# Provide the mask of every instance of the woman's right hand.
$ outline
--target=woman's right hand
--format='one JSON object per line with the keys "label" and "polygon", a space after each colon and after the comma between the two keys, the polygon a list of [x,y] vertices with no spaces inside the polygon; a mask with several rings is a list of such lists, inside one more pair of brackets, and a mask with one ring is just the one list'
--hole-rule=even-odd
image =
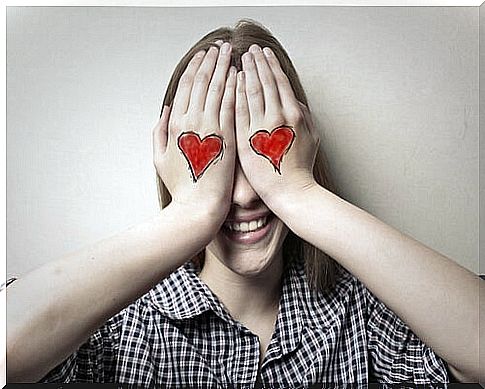
{"label": "woman's right hand", "polygon": [[[75,351],[98,328],[116,313],[140,297],[203,248],[223,221],[230,205],[235,158],[234,123],[235,71],[227,78],[230,61],[230,53],[218,56],[215,48],[202,57],[193,57],[177,89],[171,113],[165,107],[160,121],[154,130],[154,163],[159,174],[168,188],[175,202],[183,206],[168,207],[153,218],[85,248],[48,263],[21,277],[9,287],[7,349],[9,382],[36,382]],[[223,138],[224,152],[194,181],[183,153],[178,144],[181,134],[193,130],[203,138],[212,133]]]}
{"label": "woman's right hand", "polygon": [[209,212],[218,229],[223,222],[230,208],[236,150],[235,143],[234,114],[236,75],[236,68],[230,67],[231,53],[230,43],[225,43],[219,49],[212,47],[206,52],[202,51],[193,56],[179,82],[172,107],[164,106],[161,119],[153,131],[154,162],[157,172],[170,192],[173,202],[180,205],[192,215]]}

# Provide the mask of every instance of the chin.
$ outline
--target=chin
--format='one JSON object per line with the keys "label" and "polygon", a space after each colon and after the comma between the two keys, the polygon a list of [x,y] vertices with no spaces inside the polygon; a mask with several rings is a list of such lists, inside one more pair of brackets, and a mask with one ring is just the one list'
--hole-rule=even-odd
{"label": "chin", "polygon": [[230,223],[225,223],[215,238],[207,247],[208,254],[233,272],[243,277],[248,278],[256,277],[264,275],[271,271],[274,266],[278,265],[277,261],[282,259],[282,245],[288,233],[288,229],[281,220],[271,213],[259,219],[259,226],[248,231],[237,231],[232,228]]}
{"label": "chin", "polygon": [[263,274],[275,264],[275,260],[278,256],[276,252],[272,257],[262,256],[258,257],[256,253],[252,254],[242,255],[237,258],[230,258],[224,261],[224,265],[232,271],[242,277],[249,278],[257,277]]}

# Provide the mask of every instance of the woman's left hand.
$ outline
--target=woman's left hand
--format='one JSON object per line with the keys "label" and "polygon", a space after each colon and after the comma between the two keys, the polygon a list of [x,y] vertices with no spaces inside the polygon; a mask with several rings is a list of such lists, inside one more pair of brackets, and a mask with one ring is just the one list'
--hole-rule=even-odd
{"label": "woman's left hand", "polygon": [[[286,76],[273,55],[265,57],[254,44],[243,56],[243,66],[246,82],[238,76],[236,95],[236,125],[237,147],[240,163],[249,182],[265,203],[295,234],[330,256],[362,282],[373,294],[402,319],[419,338],[426,339],[426,345],[437,351],[459,382],[474,382],[485,378],[478,365],[479,325],[477,311],[480,288],[485,288],[485,283],[475,274],[435,251],[402,233],[315,183],[312,171],[318,143],[316,133],[307,110],[296,99]],[[262,127],[269,132],[281,125],[291,126],[295,137],[276,170],[268,158],[257,154],[250,142]],[[273,156],[277,150],[270,147],[270,142],[262,135],[255,147]],[[286,143],[289,131],[283,130],[276,146]],[[407,295],[403,300],[403,289]],[[250,61],[253,54],[256,61]]]}
{"label": "woman's left hand", "polygon": [[278,214],[279,208],[290,198],[316,186],[316,182],[313,175],[313,167],[319,143],[319,139],[312,122],[308,108],[296,99],[288,78],[281,68],[278,60],[274,53],[267,49],[263,52],[259,46],[253,44],[247,53],[242,56],[243,72],[238,73],[236,95],[236,128],[238,155],[243,170],[251,185],[268,207]]}

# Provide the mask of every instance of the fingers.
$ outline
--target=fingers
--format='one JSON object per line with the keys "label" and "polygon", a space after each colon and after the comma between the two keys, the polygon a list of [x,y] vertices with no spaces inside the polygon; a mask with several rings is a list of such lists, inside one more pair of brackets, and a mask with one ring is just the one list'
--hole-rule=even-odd
{"label": "fingers", "polygon": [[270,116],[280,112],[281,111],[281,107],[278,89],[271,69],[261,49],[258,45],[254,44],[248,49],[253,55],[255,62],[257,71],[264,95],[265,114]]}
{"label": "fingers", "polygon": [[[231,54],[232,46],[227,42],[225,42],[220,49],[219,55],[212,79],[209,85],[205,102],[205,107],[204,109],[206,117],[209,118],[209,122],[218,123],[218,122],[222,99],[225,92],[225,87],[228,70],[231,60]],[[234,81],[234,88],[235,86],[235,79]]]}
{"label": "fingers", "polygon": [[289,80],[287,76],[284,71],[283,71],[277,58],[271,49],[265,47],[263,50],[264,55],[265,55],[269,65],[273,72],[276,81],[277,87],[279,94],[281,105],[285,111],[292,110],[298,107],[296,98]]}
{"label": "fingers", "polygon": [[236,81],[236,67],[231,67],[226,81],[220,109],[220,127],[222,131],[226,137],[233,137],[234,133],[234,110],[236,95],[235,97]]}
{"label": "fingers", "polygon": [[260,123],[262,122],[264,115],[265,107],[263,91],[257,72],[257,70],[252,53],[247,52],[242,55],[243,72],[244,71],[246,81],[245,86],[251,122]]}
{"label": "fingers", "polygon": [[187,67],[183,74],[179,80],[177,88],[172,107],[172,111],[174,116],[179,116],[183,115],[187,111],[190,99],[192,88],[194,78],[196,73],[206,54],[204,50],[202,50],[196,53],[187,66]]}
{"label": "fingers", "polygon": [[246,95],[246,89],[245,72],[243,71],[238,73],[237,80],[235,109],[236,115],[235,121],[238,134],[246,136],[250,126],[250,115],[248,103]]}
{"label": "fingers", "polygon": [[165,105],[162,110],[162,114],[159,121],[153,129],[152,133],[153,137],[153,149],[154,159],[157,160],[161,154],[165,152],[167,144],[168,138],[168,125],[170,113],[170,107]]}
{"label": "fingers", "polygon": [[199,113],[203,111],[209,84],[211,80],[215,65],[218,58],[218,54],[219,50],[213,46],[208,51],[193,80],[192,90],[189,103],[188,112]]}

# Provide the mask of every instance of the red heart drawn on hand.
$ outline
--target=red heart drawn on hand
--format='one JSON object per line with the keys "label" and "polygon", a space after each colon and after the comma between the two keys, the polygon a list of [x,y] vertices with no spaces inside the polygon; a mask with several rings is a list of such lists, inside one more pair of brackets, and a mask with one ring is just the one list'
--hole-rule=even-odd
{"label": "red heart drawn on hand", "polygon": [[194,132],[183,132],[178,139],[178,147],[182,152],[188,163],[194,183],[198,180],[209,166],[222,154],[223,148],[222,138],[218,135],[212,134],[205,137],[201,140],[200,136]]}
{"label": "red heart drawn on hand", "polygon": [[281,174],[280,169],[280,165],[283,157],[289,150],[295,138],[295,134],[292,128],[287,126],[281,126],[276,128],[270,133],[265,130],[260,130],[251,136],[250,141],[251,146],[255,152],[269,160],[273,165],[276,171]]}

